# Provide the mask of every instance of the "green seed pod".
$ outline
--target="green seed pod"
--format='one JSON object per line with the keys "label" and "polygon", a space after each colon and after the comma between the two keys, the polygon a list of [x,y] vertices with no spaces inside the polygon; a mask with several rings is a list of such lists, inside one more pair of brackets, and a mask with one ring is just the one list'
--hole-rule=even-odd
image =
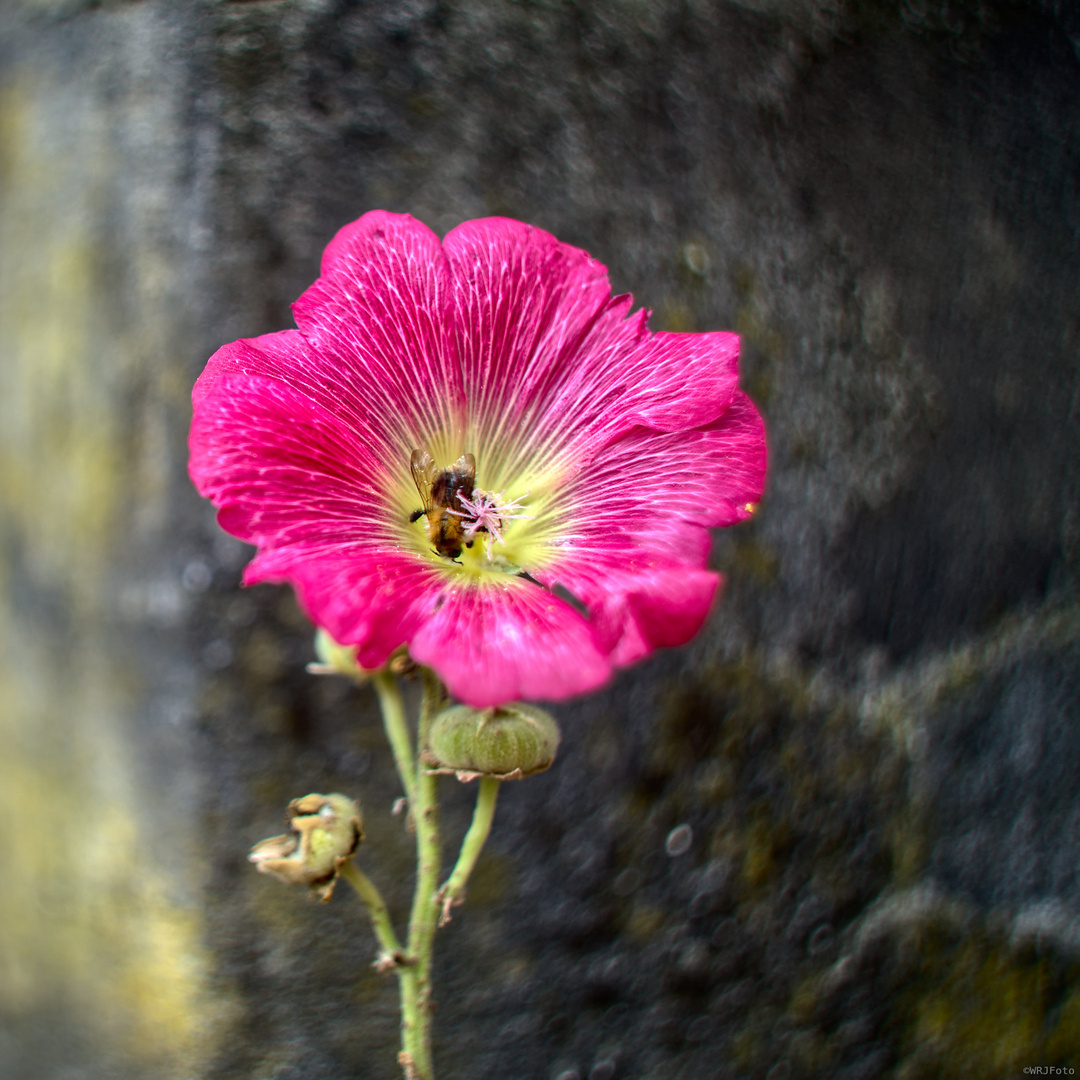
{"label": "green seed pod", "polygon": [[463,705],[452,706],[443,711],[433,720],[423,757],[431,772],[456,774],[459,780],[467,781],[480,777],[503,779],[518,779],[546,770],[553,762],[560,739],[559,730],[553,718],[543,710],[531,705],[511,704],[498,707],[479,710]]}
{"label": "green seed pod", "polygon": [[248,857],[260,872],[268,873],[287,883],[309,885],[323,902],[329,900],[342,865],[353,856],[363,838],[362,818],[359,806],[343,794],[310,794],[290,802],[286,815],[290,833],[263,840],[252,849]]}

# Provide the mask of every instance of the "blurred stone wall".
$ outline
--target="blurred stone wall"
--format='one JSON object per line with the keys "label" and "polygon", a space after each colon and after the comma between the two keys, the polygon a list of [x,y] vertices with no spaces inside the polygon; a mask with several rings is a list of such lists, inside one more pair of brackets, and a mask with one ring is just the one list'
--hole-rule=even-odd
{"label": "blurred stone wall", "polygon": [[[463,908],[439,939],[436,1055],[442,1079],[585,1080],[1017,1077],[1025,1066],[1080,1067],[1080,373],[1080,15],[1055,0],[517,0],[251,0],[247,2],[8,0],[0,9],[0,735],[0,1075],[13,1080],[339,1080],[395,1076],[396,988],[370,969],[375,943],[347,890],[320,907],[250,870],[246,848],[276,830],[286,801],[309,790],[345,790],[365,803],[369,841],[364,862],[400,915],[409,895],[410,842],[390,810],[397,789],[370,695],[304,672],[312,633],[284,588],[238,589],[246,549],[221,533],[185,478],[189,386],[219,343],[290,326],[289,304],[316,275],[321,248],[340,225],[374,206],[412,213],[442,233],[464,218],[505,213],[591,250],[667,330],[737,329],[744,337],[743,384],[766,413],[771,445],[770,486],[755,522],[717,537],[713,561],[730,575],[725,597],[699,639],[621,676],[605,693],[558,708],[566,745],[554,770],[504,791],[494,836]],[[466,827],[471,791],[445,781],[447,849]]]}

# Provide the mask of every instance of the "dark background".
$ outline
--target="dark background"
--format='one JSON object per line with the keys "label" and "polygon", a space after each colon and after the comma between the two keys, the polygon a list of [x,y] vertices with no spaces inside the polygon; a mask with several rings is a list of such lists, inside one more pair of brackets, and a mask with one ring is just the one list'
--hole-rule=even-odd
{"label": "dark background", "polygon": [[[254,872],[244,857],[298,794],[341,789],[363,801],[369,842],[362,860],[401,918],[410,892],[410,841],[389,811],[398,791],[370,692],[305,674],[312,633],[286,589],[237,585],[248,551],[221,533],[185,477],[189,387],[218,344],[290,326],[289,304],[315,276],[322,248],[339,226],[373,207],[410,212],[441,233],[467,217],[510,214],[590,250],[665,330],[737,329],[743,336],[742,384],[766,415],[771,451],[768,490],[755,521],[716,537],[713,563],[729,575],[725,596],[696,642],[623,673],[607,691],[557,708],[565,745],[552,771],[504,789],[492,840],[462,909],[438,939],[436,1051],[439,1078],[540,1080],[1020,1077],[1025,1066],[1080,1066],[1080,425],[1080,13],[1065,0],[784,0],[83,2],[8,0],[0,10],[0,1001],[0,1075],[18,1080],[309,1080],[395,1077],[396,987],[370,969],[375,943],[347,889],[322,907]],[[471,790],[443,781],[447,852],[467,824]],[[666,839],[688,825],[686,851]]]}

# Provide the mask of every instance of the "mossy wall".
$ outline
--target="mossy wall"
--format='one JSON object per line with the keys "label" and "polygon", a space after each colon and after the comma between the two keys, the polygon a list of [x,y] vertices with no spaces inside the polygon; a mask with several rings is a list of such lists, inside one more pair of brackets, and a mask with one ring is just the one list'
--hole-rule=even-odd
{"label": "mossy wall", "polygon": [[[436,1058],[443,1078],[542,1080],[1018,1077],[1026,1066],[1080,1067],[1080,375],[1080,110],[1080,15],[1052,0],[606,0],[111,2],[9,0],[0,11],[0,734],[0,1075],[21,1080],[390,1078],[395,1075],[395,987],[371,969],[375,942],[345,889],[323,907],[253,872],[244,856],[298,794],[342,789],[365,804],[365,865],[400,916],[409,897],[410,844],[391,808],[398,793],[371,694],[304,673],[312,632],[285,589],[238,587],[247,550],[221,533],[185,478],[189,387],[219,343],[290,326],[288,305],[315,276],[322,247],[339,226],[371,207],[410,212],[441,232],[468,217],[507,213],[591,250],[653,314],[655,329],[737,329],[743,336],[743,383],[767,416],[770,484],[755,521],[717,537],[712,561],[729,575],[725,595],[699,639],[624,674],[604,693],[557,709],[566,740],[554,769],[503,791],[494,835],[463,908],[439,938]],[[464,831],[471,792],[445,779],[447,845]]]}

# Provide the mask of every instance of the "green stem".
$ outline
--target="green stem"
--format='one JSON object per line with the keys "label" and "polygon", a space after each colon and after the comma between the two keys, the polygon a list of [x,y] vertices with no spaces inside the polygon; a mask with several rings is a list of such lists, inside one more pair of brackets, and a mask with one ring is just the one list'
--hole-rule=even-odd
{"label": "green stem", "polygon": [[405,954],[394,930],[387,907],[377,887],[350,859],[340,867],[339,873],[357,892],[367,909],[386,960],[391,961],[396,965],[403,962]]}
{"label": "green stem", "polygon": [[[415,995],[406,995],[406,981],[402,979],[403,1055],[407,1077],[410,1065],[419,1080],[434,1080],[430,1035],[432,954],[439,909],[436,894],[441,866],[436,776],[427,774],[418,756],[412,805],[417,847],[417,878],[409,924],[408,955],[415,978]],[[421,754],[426,746],[430,724],[445,700],[443,689],[435,674],[422,668],[424,690],[418,727],[417,754]]]}
{"label": "green stem", "polygon": [[[379,966],[380,970],[393,969],[398,974],[403,1027],[403,1031],[417,1024],[417,973],[401,946],[392,925],[387,907],[374,883],[350,860],[341,867],[339,873],[354,887],[367,909],[382,949]],[[406,1080],[422,1077],[426,1080],[433,1080],[432,1074],[421,1074],[412,1066],[412,1058],[402,1056],[399,1060],[405,1071]]]}
{"label": "green stem", "polygon": [[381,671],[371,679],[378,696],[383,717],[384,725],[402,783],[411,808],[416,782],[416,767],[413,756],[413,750],[406,717],[403,699],[395,676],[387,671]]}
{"label": "green stem", "polygon": [[471,824],[463,842],[457,862],[450,876],[439,891],[436,899],[441,909],[439,927],[449,922],[451,907],[461,902],[466,885],[490,832],[501,780],[490,777],[481,777],[479,781],[478,795]]}
{"label": "green stem", "polygon": [[419,997],[417,969],[413,966],[397,968],[399,980],[400,1002],[402,1022],[402,1049],[398,1059],[405,1076],[405,1080],[434,1080],[429,1051],[426,1063],[426,1071],[422,1071],[423,1062],[416,1046],[418,1036],[425,1023]]}

